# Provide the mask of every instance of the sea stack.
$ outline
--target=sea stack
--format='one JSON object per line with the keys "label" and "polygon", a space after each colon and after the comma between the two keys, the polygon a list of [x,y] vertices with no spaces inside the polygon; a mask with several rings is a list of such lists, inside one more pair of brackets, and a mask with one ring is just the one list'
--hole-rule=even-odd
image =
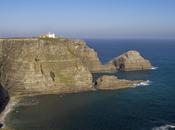
{"label": "sea stack", "polygon": [[115,58],[108,63],[111,64],[115,66],[117,70],[128,71],[143,70],[148,70],[152,68],[152,66],[149,60],[146,59],[142,57],[140,53],[138,51],[132,50],[130,51],[129,51]]}

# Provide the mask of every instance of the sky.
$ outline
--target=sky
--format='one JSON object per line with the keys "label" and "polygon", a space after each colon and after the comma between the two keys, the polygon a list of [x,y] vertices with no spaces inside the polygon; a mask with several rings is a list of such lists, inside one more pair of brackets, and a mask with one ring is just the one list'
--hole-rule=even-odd
{"label": "sky", "polygon": [[51,32],[67,37],[82,38],[175,38],[175,0],[0,0],[0,37],[36,36],[44,33]]}

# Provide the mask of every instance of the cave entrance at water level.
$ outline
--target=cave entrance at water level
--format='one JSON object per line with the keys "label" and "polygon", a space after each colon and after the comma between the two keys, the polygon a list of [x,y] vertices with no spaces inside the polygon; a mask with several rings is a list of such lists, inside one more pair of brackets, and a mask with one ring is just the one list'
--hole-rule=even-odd
{"label": "cave entrance at water level", "polygon": [[124,64],[120,64],[119,67],[120,70],[124,70],[125,66]]}

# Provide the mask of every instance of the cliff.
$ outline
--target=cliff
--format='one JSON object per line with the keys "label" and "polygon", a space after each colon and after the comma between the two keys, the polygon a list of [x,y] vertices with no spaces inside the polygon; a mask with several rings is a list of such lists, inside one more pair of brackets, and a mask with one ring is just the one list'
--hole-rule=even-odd
{"label": "cliff", "polygon": [[59,39],[6,39],[0,41],[0,52],[1,74],[1,83],[8,91],[11,96],[15,95],[16,96],[21,96],[39,94],[45,94],[62,93],[71,92],[84,91],[93,89],[92,86],[92,76],[90,72],[86,66],[85,66],[80,57],[82,57],[77,50],[79,48],[85,48],[86,44],[77,44],[77,40]]}
{"label": "cliff", "polygon": [[147,70],[152,68],[152,66],[149,60],[143,58],[139,52],[137,51],[132,50],[130,51],[129,51],[115,58],[108,63],[109,64],[113,65],[115,66],[117,70],[129,71],[140,70]]}
{"label": "cliff", "polygon": [[79,57],[85,67],[89,69],[88,70],[92,73],[110,72],[112,72],[116,71],[116,68],[114,66],[110,65],[103,65],[99,59],[99,58],[96,51],[93,49],[88,47],[86,44],[83,40],[67,40],[65,43],[65,44],[70,51],[77,57]]}
{"label": "cliff", "polygon": [[[129,51],[110,61],[107,65],[103,65],[100,61],[95,50],[88,47],[84,41],[80,40],[74,40],[62,38],[51,39],[47,38],[43,39],[43,38],[30,38],[28,39],[0,39],[0,81],[3,87],[8,91],[10,96],[24,96],[42,94],[52,94],[67,93],[85,91],[97,89],[102,89],[106,85],[105,89],[118,88],[117,86],[122,87],[126,87],[130,86],[130,82],[123,80],[120,83],[119,80],[114,79],[116,82],[115,83],[111,80],[107,80],[110,82],[99,82],[100,78],[97,82],[98,84],[95,89],[93,85],[92,77],[92,73],[111,72],[120,69],[128,71],[133,70],[139,70],[148,69],[152,66],[149,61],[144,59],[138,52],[134,51]],[[99,88],[99,83],[102,84]]]}

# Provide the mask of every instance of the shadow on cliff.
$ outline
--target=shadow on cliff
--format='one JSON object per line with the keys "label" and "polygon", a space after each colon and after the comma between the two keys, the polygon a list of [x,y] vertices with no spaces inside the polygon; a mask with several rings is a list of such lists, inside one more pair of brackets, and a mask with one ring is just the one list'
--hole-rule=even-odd
{"label": "shadow on cliff", "polygon": [[[0,113],[4,110],[10,99],[8,92],[4,89],[4,88],[0,83]],[[1,121],[0,123],[0,129],[2,126]]]}

